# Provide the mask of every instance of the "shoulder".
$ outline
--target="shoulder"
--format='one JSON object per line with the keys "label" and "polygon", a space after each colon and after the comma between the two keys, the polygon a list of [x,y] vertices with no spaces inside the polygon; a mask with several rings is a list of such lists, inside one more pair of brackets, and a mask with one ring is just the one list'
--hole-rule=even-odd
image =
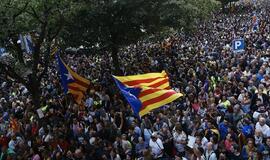
{"label": "shoulder", "polygon": [[153,142],[150,138],[149,145],[150,146],[154,145],[153,144]]}
{"label": "shoulder", "polygon": [[210,158],[214,160],[215,158],[216,160],[216,154],[213,150],[210,154]]}
{"label": "shoulder", "polygon": [[158,143],[162,143],[162,141],[159,137],[157,140]]}

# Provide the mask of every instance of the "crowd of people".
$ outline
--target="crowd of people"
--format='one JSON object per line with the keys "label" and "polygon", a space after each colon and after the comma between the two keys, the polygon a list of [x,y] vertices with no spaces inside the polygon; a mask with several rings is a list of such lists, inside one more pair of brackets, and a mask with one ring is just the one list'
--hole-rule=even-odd
{"label": "crowd of people", "polygon": [[[222,12],[215,13],[208,21],[199,23],[196,33],[192,35],[180,33],[168,36],[166,40],[158,42],[141,41],[122,49],[119,53],[121,57],[121,71],[124,75],[128,75],[166,71],[169,75],[172,88],[184,94],[183,97],[170,104],[164,106],[139,119],[134,115],[132,110],[115,86],[111,76],[113,69],[112,60],[109,54],[91,55],[66,54],[61,56],[73,70],[91,81],[91,86],[86,95],[83,107],[71,102],[70,97],[63,94],[56,65],[51,65],[42,83],[41,110],[44,116],[40,117],[33,105],[30,94],[26,88],[21,84],[0,79],[0,145],[1,149],[0,160],[23,160],[27,159],[36,160],[89,160],[154,159],[227,160],[270,160],[270,154],[270,107],[270,61],[268,57],[270,53],[270,7],[268,3],[259,3],[255,6],[251,4],[241,4],[235,7],[231,13],[226,14]],[[244,37],[246,46],[243,53],[234,53],[231,48],[231,41]],[[259,27],[258,31],[253,31],[252,16],[256,13],[259,20]]]}

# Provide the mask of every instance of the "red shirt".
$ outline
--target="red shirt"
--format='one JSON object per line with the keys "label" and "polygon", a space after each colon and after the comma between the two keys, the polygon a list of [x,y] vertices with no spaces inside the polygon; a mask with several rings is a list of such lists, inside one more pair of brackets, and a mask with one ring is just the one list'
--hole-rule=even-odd
{"label": "red shirt", "polygon": [[0,139],[0,145],[2,146],[6,146],[7,148],[9,141],[8,137],[4,136],[1,136]]}
{"label": "red shirt", "polygon": [[225,146],[225,149],[230,152],[231,151],[232,143],[232,142],[226,139],[224,142]]}
{"label": "red shirt", "polygon": [[193,102],[192,107],[196,113],[198,111],[200,107],[199,103],[194,103]]}

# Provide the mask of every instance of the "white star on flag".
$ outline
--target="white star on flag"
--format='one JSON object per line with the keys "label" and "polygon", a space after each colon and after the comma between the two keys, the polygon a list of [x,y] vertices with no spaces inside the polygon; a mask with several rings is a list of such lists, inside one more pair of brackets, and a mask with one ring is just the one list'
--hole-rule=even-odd
{"label": "white star on flag", "polygon": [[138,99],[137,98],[133,93],[132,95],[131,90],[127,91],[129,96],[133,97],[134,99]]}
{"label": "white star on flag", "polygon": [[70,73],[69,71],[68,74],[65,74],[67,78],[67,80],[73,80],[73,78],[71,74]]}

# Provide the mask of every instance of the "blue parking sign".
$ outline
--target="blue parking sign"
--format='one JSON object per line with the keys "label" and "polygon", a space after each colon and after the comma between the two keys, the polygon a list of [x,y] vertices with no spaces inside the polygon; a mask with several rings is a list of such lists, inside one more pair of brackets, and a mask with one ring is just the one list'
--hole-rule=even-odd
{"label": "blue parking sign", "polygon": [[234,52],[240,52],[244,51],[245,47],[245,43],[244,39],[236,39],[238,40],[234,40],[232,46]]}

